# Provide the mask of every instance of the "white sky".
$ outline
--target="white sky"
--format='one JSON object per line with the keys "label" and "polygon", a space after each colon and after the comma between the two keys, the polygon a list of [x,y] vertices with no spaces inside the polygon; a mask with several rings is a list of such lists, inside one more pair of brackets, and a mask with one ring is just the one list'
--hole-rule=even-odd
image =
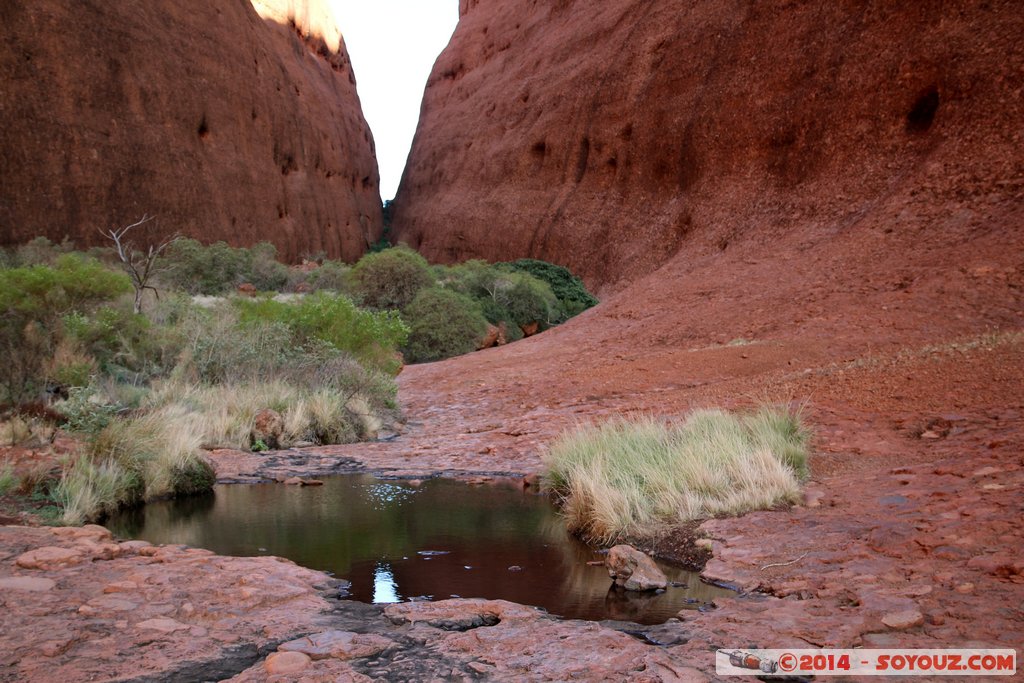
{"label": "white sky", "polygon": [[383,200],[394,198],[408,156],[418,119],[424,86],[438,54],[445,48],[458,20],[459,0],[331,0],[339,24],[352,61],[363,111],[374,136],[381,178],[380,191]]}

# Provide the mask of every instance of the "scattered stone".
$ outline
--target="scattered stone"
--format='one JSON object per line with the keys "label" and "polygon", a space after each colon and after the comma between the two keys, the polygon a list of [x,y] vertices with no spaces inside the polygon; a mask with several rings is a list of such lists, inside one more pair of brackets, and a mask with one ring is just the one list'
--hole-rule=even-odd
{"label": "scattered stone", "polygon": [[39,646],[39,651],[46,657],[56,657],[66,652],[69,647],[76,642],[75,639],[67,638],[63,639],[46,641]]}
{"label": "scattered stone", "polygon": [[138,540],[120,542],[119,545],[123,552],[137,552],[143,548],[151,547],[152,544],[146,541]]}
{"label": "scattered stone", "polygon": [[918,609],[912,608],[885,614],[882,618],[882,623],[894,630],[903,630],[919,626],[924,623],[924,616]]}
{"label": "scattered stone", "polygon": [[267,657],[264,663],[264,667],[267,673],[273,675],[286,675],[299,673],[307,669],[312,661],[310,657],[300,652],[276,652]]}
{"label": "scattered stone", "polygon": [[648,555],[628,545],[617,545],[610,549],[606,559],[609,575],[614,580],[615,584],[628,590],[639,591],[663,589],[667,586],[667,579],[665,575]]}
{"label": "scattered stone", "polygon": [[821,506],[821,502],[825,495],[824,491],[817,489],[806,489],[803,494],[803,506],[810,508],[816,508]]}
{"label": "scattered stone", "polygon": [[520,328],[526,338],[534,335],[538,333],[539,329],[539,322],[533,322],[525,325],[521,325]]}
{"label": "scattered stone", "polygon": [[283,652],[300,652],[315,660],[331,658],[345,660],[375,656],[393,643],[390,639],[372,634],[360,634],[344,631],[327,631],[284,643],[278,649]]}
{"label": "scattered stone", "polygon": [[120,581],[107,584],[102,591],[106,594],[124,592],[132,592],[138,590],[139,586],[137,583],[130,581]]}
{"label": "scattered stone", "polygon": [[971,477],[984,477],[999,473],[1003,471],[1003,468],[990,466],[986,466],[972,472]]}
{"label": "scattered stone", "polygon": [[0,591],[5,590],[14,590],[36,592],[42,592],[51,590],[56,586],[56,582],[52,579],[39,577],[25,577],[19,576],[15,577],[0,578]]}
{"label": "scattered stone", "polygon": [[249,283],[243,283],[237,286],[237,292],[240,296],[249,297],[254,297],[257,293],[257,288],[253,284]]}
{"label": "scattered stone", "polygon": [[69,538],[77,540],[89,540],[98,543],[109,542],[113,540],[113,535],[109,530],[102,526],[94,524],[87,524],[80,527],[56,527],[51,530],[53,534],[59,537]]}
{"label": "scattered stone", "polygon": [[172,633],[178,631],[189,630],[190,626],[169,618],[154,618],[136,624],[136,628],[154,630],[164,633]]}
{"label": "scattered stone", "polygon": [[86,559],[84,554],[80,550],[55,546],[47,546],[25,552],[16,559],[17,566],[27,569],[52,570],[74,565],[81,563]]}

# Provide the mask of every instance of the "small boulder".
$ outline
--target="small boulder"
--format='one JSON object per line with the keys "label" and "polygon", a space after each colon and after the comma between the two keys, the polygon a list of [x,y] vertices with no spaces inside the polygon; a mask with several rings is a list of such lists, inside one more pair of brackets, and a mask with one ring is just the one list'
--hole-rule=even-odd
{"label": "small boulder", "polygon": [[244,283],[237,286],[237,291],[239,295],[247,297],[251,297],[255,296],[257,292],[257,288],[250,283]]}
{"label": "small boulder", "polygon": [[627,590],[640,591],[663,589],[668,585],[667,577],[657,566],[651,558],[644,553],[628,545],[617,545],[610,549],[606,557],[605,561],[610,577],[614,580],[615,584]]}
{"label": "small boulder", "polygon": [[267,673],[271,675],[286,675],[300,673],[309,667],[312,661],[310,657],[300,652],[276,652],[267,657],[264,663],[264,667]]}
{"label": "small boulder", "polygon": [[16,559],[17,566],[26,569],[53,570],[82,563],[87,559],[86,555],[78,549],[72,549],[54,546],[47,546],[25,552]]}
{"label": "small boulder", "polygon": [[519,326],[524,336],[527,337],[533,336],[539,332],[539,322],[532,322],[527,324]]}
{"label": "small boulder", "polygon": [[895,630],[903,630],[919,626],[924,623],[924,615],[917,609],[912,608],[888,613],[882,617],[882,622],[888,627]]}
{"label": "small boulder", "polygon": [[488,324],[486,332],[478,345],[478,350],[490,348],[497,345],[500,334],[500,328],[492,324]]}
{"label": "small boulder", "polygon": [[163,633],[169,634],[178,631],[188,630],[190,627],[187,625],[170,618],[154,618],[139,622],[136,626],[140,629],[154,630]]}
{"label": "small boulder", "polygon": [[269,449],[277,449],[280,445],[280,438],[284,430],[284,422],[282,416],[277,412],[266,407],[255,414],[251,437],[253,443],[261,442]]}
{"label": "small boulder", "polygon": [[392,641],[384,637],[373,634],[357,634],[352,632],[338,631],[327,631],[284,643],[278,649],[283,652],[299,652],[306,655],[314,660],[333,658],[344,660],[369,657],[377,654],[391,645]]}

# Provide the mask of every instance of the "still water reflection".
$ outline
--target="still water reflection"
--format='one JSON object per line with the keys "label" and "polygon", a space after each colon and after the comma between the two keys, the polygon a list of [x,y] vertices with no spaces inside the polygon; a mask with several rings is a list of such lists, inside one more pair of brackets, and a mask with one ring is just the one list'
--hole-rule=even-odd
{"label": "still water reflection", "polygon": [[685,608],[693,608],[728,592],[702,583],[695,574],[663,565],[670,579],[685,584],[659,595],[612,591],[606,569],[586,564],[602,556],[566,533],[563,521],[546,498],[503,486],[472,486],[441,478],[418,484],[355,475],[328,478],[323,487],[298,487],[275,484],[217,486],[212,496],[154,503],[109,519],[107,525],[116,535],[159,543],[183,543],[230,555],[279,555],[311,568],[329,571],[352,582],[352,598],[377,603],[456,597],[498,598],[546,608],[552,614],[581,619],[618,619],[658,624]]}

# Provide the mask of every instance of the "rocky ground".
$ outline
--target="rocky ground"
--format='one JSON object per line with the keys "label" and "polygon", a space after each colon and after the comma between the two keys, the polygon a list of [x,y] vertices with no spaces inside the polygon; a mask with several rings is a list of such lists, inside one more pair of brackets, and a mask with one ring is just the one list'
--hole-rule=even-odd
{"label": "rocky ground", "polygon": [[[454,361],[407,368],[400,378],[410,424],[389,442],[261,454],[215,453],[219,473],[230,481],[358,469],[410,476],[453,474],[477,478],[537,471],[545,442],[572,423],[637,409],[673,415],[695,405],[745,405],[767,397],[805,401],[804,414],[816,432],[814,470],[802,507],[705,522],[698,531],[714,551],[704,576],[734,583],[745,592],[707,613],[689,612],[640,638],[622,625],[559,621],[517,605],[464,600],[381,608],[337,600],[338,587],[327,577],[272,558],[221,558],[200,550],[113,542],[102,530],[3,528],[0,538],[3,613],[0,680],[204,680],[237,675],[240,680],[699,680],[714,678],[712,648],[743,646],[1024,646],[1024,560],[1024,504],[1019,496],[1024,477],[1020,423],[1024,382],[1024,336],[1013,331],[857,354],[848,348],[836,353],[810,339],[781,339],[658,351],[641,355],[623,349],[597,365],[560,347],[573,329]],[[544,381],[530,381],[545,368],[551,369]]]}

